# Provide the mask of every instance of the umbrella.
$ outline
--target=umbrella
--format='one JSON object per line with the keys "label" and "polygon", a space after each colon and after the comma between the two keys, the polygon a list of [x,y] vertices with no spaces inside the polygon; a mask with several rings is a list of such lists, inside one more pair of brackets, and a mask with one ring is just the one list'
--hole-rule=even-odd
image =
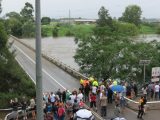
{"label": "umbrella", "polygon": [[93,117],[92,112],[86,109],[81,109],[77,111],[76,114],[76,118],[87,119],[92,118]]}
{"label": "umbrella", "polygon": [[124,118],[116,117],[118,118],[111,119],[114,120],[127,120]]}
{"label": "umbrella", "polygon": [[124,91],[124,90],[123,86],[119,85],[115,85],[111,87],[111,90],[116,92],[120,92]]}

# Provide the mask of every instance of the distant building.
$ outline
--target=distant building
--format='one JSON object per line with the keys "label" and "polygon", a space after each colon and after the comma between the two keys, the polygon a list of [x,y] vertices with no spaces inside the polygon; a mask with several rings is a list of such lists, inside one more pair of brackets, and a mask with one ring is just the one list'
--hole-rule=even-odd
{"label": "distant building", "polygon": [[76,24],[92,24],[96,23],[96,19],[75,19],[74,22]]}
{"label": "distant building", "polygon": [[142,22],[153,23],[160,23],[160,19],[153,18],[147,19],[148,18],[144,18],[143,17]]}
{"label": "distant building", "polygon": [[65,23],[78,24],[92,24],[96,23],[96,19],[86,19],[80,18],[82,19],[70,18],[71,19],[67,18],[60,18],[59,21],[61,23]]}

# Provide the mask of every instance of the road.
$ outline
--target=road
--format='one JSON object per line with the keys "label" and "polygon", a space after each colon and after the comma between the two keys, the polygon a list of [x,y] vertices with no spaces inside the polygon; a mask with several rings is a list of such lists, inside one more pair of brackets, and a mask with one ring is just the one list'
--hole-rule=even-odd
{"label": "road", "polygon": [[[46,60],[47,59],[42,58],[42,64],[43,71],[42,69],[43,75],[42,81],[43,79],[43,92],[49,92],[53,91],[54,92],[58,90],[60,88],[61,90],[68,89],[71,91],[75,88],[79,88],[79,84],[78,80],[73,77],[64,71],[59,68],[55,65]],[[16,49],[16,59],[18,62],[30,77],[32,78],[32,79],[34,83],[36,78],[35,75],[35,53],[23,45],[16,41],[15,41],[13,45],[14,49]],[[160,115],[160,111],[149,111],[144,117],[145,120],[159,120],[158,116]],[[128,120],[136,120],[137,113],[127,108],[122,116],[123,116]],[[111,118],[113,113],[113,105],[112,105],[108,107],[108,114],[109,118]],[[11,41],[14,39],[10,38],[9,40]]]}
{"label": "road", "polygon": [[[42,77],[43,85],[43,92],[53,91],[53,92],[58,90],[60,88],[62,90],[66,89],[73,90],[75,88],[79,88],[79,84],[77,80],[78,79],[76,79],[59,68],[55,65],[46,60],[47,59],[42,58],[42,71],[43,79]],[[15,41],[13,45],[13,46],[16,50],[16,59],[18,62],[32,79],[35,83],[36,76],[35,75],[35,53],[21,44],[16,41]]]}

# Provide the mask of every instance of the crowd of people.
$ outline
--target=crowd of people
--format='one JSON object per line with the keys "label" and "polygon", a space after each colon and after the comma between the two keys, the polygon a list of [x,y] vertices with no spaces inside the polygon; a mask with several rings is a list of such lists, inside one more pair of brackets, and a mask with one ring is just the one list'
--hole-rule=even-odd
{"label": "crowd of people", "polygon": [[[88,78],[90,79],[81,79],[80,81],[80,85],[79,89],[74,89],[73,91],[65,90],[58,89],[56,92],[47,92],[43,94],[43,102],[44,116],[45,120],[62,120],[66,119],[69,120],[73,120],[74,118],[74,114],[80,109],[84,108],[85,104],[89,104],[90,110],[98,111],[96,110],[98,109],[97,105],[100,106],[100,113],[102,117],[106,117],[107,115],[107,108],[108,104],[115,104],[116,107],[119,107],[124,108],[126,104],[125,98],[123,97],[129,97],[127,98],[133,99],[137,97],[138,91],[137,84],[133,82],[130,83],[124,82],[121,81],[119,84],[117,81],[109,80],[103,80],[98,82],[97,80],[92,77]],[[160,95],[160,88],[158,83],[155,84],[151,83],[144,86],[143,86],[142,90],[143,96],[140,98],[139,103],[139,107],[138,118],[142,118],[142,116],[144,113],[145,107],[144,107],[147,101],[147,99],[151,99],[154,96],[156,100],[158,100]],[[36,106],[35,99],[31,99],[29,103],[27,103],[24,98],[21,103],[22,109],[25,114],[26,114],[26,109],[28,105],[31,109],[32,113],[32,119],[36,119]],[[111,87],[115,85],[119,85],[123,86],[123,91],[113,91]],[[11,104],[15,110],[17,105],[17,100],[15,99],[16,100],[11,100]],[[27,119],[27,115],[25,115],[23,119]]]}

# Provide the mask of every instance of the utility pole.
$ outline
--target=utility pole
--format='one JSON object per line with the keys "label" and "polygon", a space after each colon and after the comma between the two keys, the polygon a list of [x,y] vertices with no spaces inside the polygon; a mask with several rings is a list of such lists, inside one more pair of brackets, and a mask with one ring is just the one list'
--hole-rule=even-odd
{"label": "utility pole", "polygon": [[71,22],[70,19],[71,15],[70,14],[70,8],[69,10],[69,27],[71,23],[70,22]]}
{"label": "utility pole", "polygon": [[36,120],[44,120],[43,111],[43,110],[42,103],[43,105],[42,99],[43,95],[42,97],[42,71],[41,56],[41,6],[40,2],[41,2],[40,0],[36,0],[35,3],[36,12],[35,10],[36,24],[36,109],[37,113]]}

